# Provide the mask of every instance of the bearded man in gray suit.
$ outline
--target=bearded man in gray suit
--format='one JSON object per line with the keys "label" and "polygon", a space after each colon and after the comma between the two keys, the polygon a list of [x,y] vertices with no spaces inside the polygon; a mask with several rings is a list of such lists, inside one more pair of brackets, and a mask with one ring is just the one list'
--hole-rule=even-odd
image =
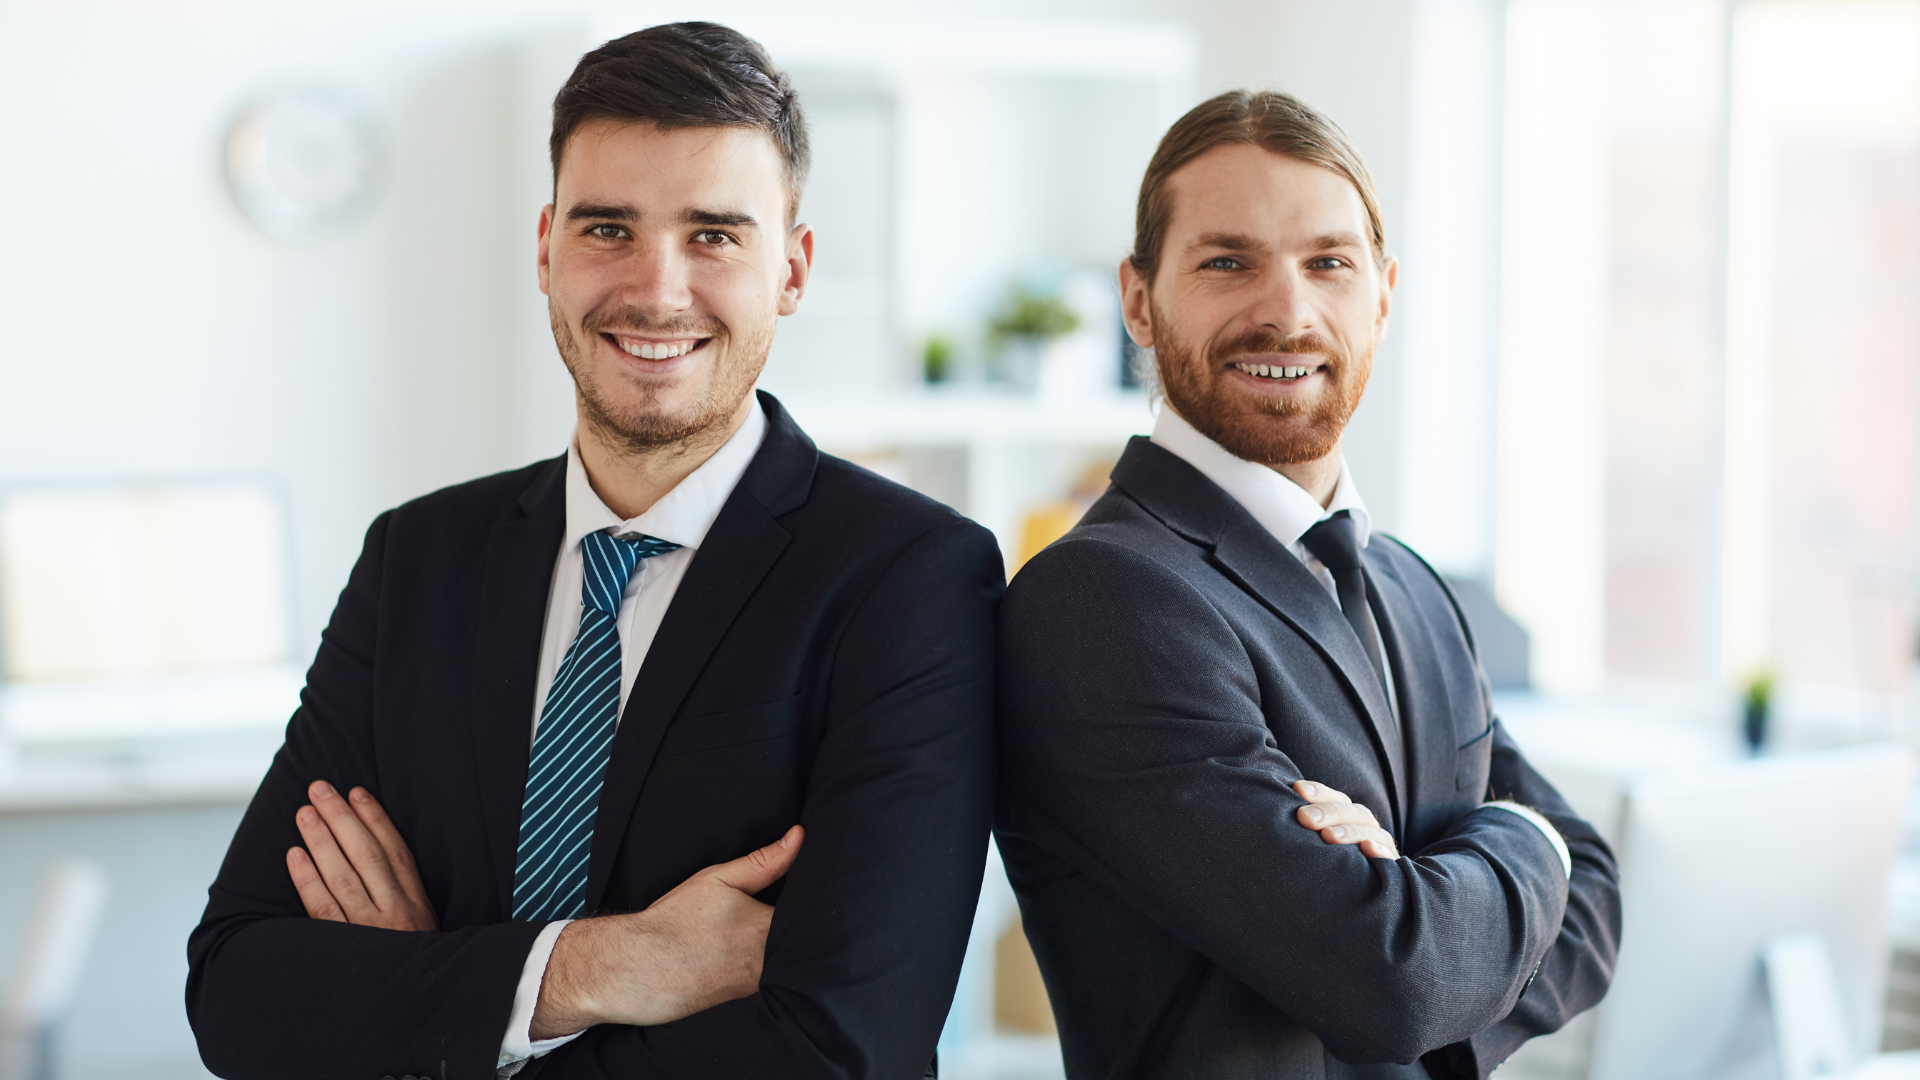
{"label": "bearded man in gray suit", "polygon": [[1128,332],[1154,354],[1165,400],[1152,437],[1134,439],[1112,474],[1112,486],[1074,530],[1023,568],[1001,606],[998,681],[1002,781],[995,830],[1057,1018],[1069,1077],[1285,1080],[1328,1077],[1484,1078],[1527,1038],[1557,1029],[1604,995],[1620,932],[1617,869],[1606,844],[1529,765],[1494,716],[1469,627],[1443,580],[1406,546],[1375,532],[1341,452],[1341,434],[1365,387],[1396,279],[1367,168],[1346,136],[1326,118],[1283,94],[1229,92],[1196,107],[1163,138],[1141,186],[1135,251],[1120,269]]}

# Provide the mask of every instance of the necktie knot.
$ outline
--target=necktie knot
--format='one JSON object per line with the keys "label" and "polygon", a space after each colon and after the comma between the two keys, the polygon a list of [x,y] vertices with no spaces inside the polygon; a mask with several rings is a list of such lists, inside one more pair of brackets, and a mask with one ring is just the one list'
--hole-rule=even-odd
{"label": "necktie knot", "polygon": [[1302,535],[1301,542],[1330,572],[1337,573],[1363,568],[1355,526],[1348,511],[1342,510],[1319,522]]}
{"label": "necktie knot", "polygon": [[598,530],[584,537],[582,543],[584,568],[582,601],[589,607],[609,615],[616,615],[624,592],[634,569],[639,561],[679,549],[679,544],[642,534],[618,537]]}

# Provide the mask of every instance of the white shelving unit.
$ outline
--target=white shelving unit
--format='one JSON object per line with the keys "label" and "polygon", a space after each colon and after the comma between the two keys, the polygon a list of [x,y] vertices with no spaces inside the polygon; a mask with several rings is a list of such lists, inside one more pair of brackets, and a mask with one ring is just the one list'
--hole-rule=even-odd
{"label": "white shelving unit", "polygon": [[[1060,499],[1084,470],[1118,458],[1130,436],[1150,432],[1154,417],[1145,394],[1118,393],[1075,400],[1056,400],[977,390],[900,392],[859,397],[787,397],[781,401],[822,449],[874,467],[954,507],[993,531],[1009,558],[1016,552],[1023,515],[1036,506]],[[886,466],[897,461],[898,473]]]}

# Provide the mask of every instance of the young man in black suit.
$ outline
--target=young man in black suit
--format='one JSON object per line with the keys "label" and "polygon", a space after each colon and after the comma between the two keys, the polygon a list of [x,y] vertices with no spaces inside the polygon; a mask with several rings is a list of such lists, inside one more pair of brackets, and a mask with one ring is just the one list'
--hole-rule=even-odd
{"label": "young man in black suit", "polygon": [[1138,345],[1153,348],[1165,402],[1152,437],[1133,440],[1112,475],[1113,485],[1071,533],[1023,567],[1002,605],[999,678],[1002,775],[995,831],[1054,1007],[1070,1077],[1298,1080],[1327,1077],[1485,1077],[1528,1037],[1555,1029],[1599,1000],[1609,983],[1619,925],[1616,867],[1606,845],[1526,763],[1494,717],[1469,630],[1443,581],[1407,548],[1371,529],[1339,444],[1386,328],[1394,278],[1371,182],[1357,152],[1334,124],[1284,94],[1227,93],[1197,107],[1166,133],[1141,186],[1135,253],[1120,266],[1127,327]]}
{"label": "young man in black suit", "polygon": [[565,456],[435,493],[378,517],[327,630],[284,745],[245,815],[189,946],[188,1009],[205,1062],[220,1077],[825,1077],[919,1077],[926,1071],[954,989],[978,891],[990,812],[991,617],[1004,580],[994,539],[948,509],[818,451],[772,397],[752,393],[780,316],[797,310],[812,262],[813,232],[794,220],[808,161],[805,127],[794,91],[755,44],[725,27],[690,22],[644,30],[588,53],[554,102],[554,202],[540,214],[538,268],[557,344],[577,386],[577,435]]}

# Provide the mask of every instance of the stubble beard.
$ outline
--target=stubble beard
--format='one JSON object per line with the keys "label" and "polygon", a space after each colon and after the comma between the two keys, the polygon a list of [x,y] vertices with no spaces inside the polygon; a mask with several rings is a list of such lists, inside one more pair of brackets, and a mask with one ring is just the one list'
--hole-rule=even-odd
{"label": "stubble beard", "polygon": [[[1254,331],[1207,343],[1200,349],[1168,332],[1171,326],[1157,306],[1152,310],[1157,373],[1168,404],[1194,428],[1239,458],[1269,466],[1294,465],[1319,460],[1333,452],[1364,391],[1372,365],[1372,352],[1349,358],[1318,334],[1283,336],[1267,331]],[[1311,403],[1258,397],[1235,390],[1225,372],[1231,357],[1264,353],[1312,355],[1325,364],[1325,390]]]}
{"label": "stubble beard", "polygon": [[617,330],[662,335],[711,336],[705,349],[726,350],[692,405],[678,412],[669,411],[657,386],[631,387],[623,402],[601,384],[588,352],[555,301],[549,297],[549,315],[556,346],[575,383],[581,421],[614,447],[633,455],[652,455],[671,448],[693,449],[713,440],[752,389],[769,355],[775,327],[774,319],[736,338],[725,325],[710,317],[672,320],[655,320],[632,308],[612,307],[593,310],[582,321],[582,329],[590,336]]}

